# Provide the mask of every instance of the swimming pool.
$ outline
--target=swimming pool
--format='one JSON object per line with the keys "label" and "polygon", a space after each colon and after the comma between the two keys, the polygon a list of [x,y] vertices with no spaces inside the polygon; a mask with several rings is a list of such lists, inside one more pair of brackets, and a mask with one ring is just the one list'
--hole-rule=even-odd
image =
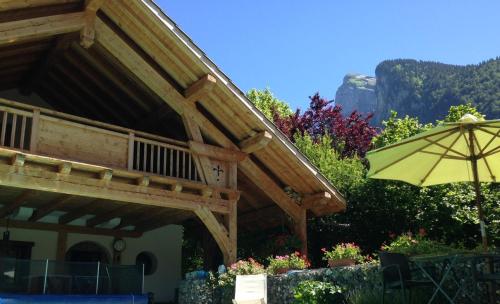
{"label": "swimming pool", "polygon": [[0,304],[29,304],[33,303],[56,304],[68,304],[72,303],[87,304],[148,304],[148,295],[26,295],[0,294]]}

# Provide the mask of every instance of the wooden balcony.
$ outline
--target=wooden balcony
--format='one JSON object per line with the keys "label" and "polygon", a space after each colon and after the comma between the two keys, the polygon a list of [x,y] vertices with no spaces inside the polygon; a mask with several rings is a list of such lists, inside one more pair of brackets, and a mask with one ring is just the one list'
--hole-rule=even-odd
{"label": "wooden balcony", "polygon": [[[218,147],[179,141],[41,108],[6,100],[0,98],[0,185],[34,191],[54,192],[66,195],[99,199],[103,205],[105,200],[122,204],[117,212],[107,211],[83,227],[64,228],[69,231],[75,230],[92,234],[92,227],[121,214],[127,209],[129,213],[135,209],[129,203],[142,208],[155,208],[162,207],[187,211],[194,216],[204,210],[224,214],[231,213],[232,203],[238,200],[239,194],[235,187],[229,187],[229,181],[234,174],[230,168],[236,166],[233,159],[238,157]],[[65,217],[77,218],[85,214],[85,210],[78,215],[63,199],[36,209],[37,214],[29,220],[50,230],[61,229],[56,225],[37,222],[45,215],[57,209],[71,214]],[[212,165],[223,169],[210,173],[218,175],[218,184],[207,185],[200,163],[200,154],[212,161]],[[171,220],[138,227],[133,231],[120,230],[125,234],[135,236]],[[6,213],[24,202],[20,201],[3,206],[0,213]],[[13,223],[20,227],[28,227],[35,223]],[[59,221],[59,225],[69,225],[63,216]],[[127,226],[122,223],[114,229],[113,233]],[[102,229],[97,231],[103,235],[109,233]],[[207,157],[210,153],[214,153],[213,157]]]}

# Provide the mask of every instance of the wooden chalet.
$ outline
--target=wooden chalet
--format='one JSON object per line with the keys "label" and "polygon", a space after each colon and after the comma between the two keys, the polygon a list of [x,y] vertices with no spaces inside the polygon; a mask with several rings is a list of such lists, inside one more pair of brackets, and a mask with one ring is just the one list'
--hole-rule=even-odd
{"label": "wooden chalet", "polygon": [[[115,263],[134,264],[139,251],[155,253],[158,271],[145,280],[146,291],[154,292],[160,301],[170,300],[180,276],[180,255],[183,224],[194,221],[209,230],[227,263],[235,262],[238,231],[258,230],[281,224],[285,217],[307,250],[306,220],[308,216],[320,216],[345,210],[345,201],[341,195],[270,121],[260,112],[216,65],[151,0],[1,0],[0,9],[0,229],[11,231],[0,247],[0,255],[19,258],[67,260],[70,248],[86,242],[99,243]],[[124,239],[127,247],[118,251],[112,247],[116,239]],[[4,249],[6,241],[10,242],[10,250]]]}

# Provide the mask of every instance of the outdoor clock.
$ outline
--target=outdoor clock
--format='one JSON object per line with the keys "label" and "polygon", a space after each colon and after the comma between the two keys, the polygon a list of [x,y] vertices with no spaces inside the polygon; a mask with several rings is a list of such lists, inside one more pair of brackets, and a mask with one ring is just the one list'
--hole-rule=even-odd
{"label": "outdoor clock", "polygon": [[126,244],[124,240],[120,238],[116,238],[113,243],[113,249],[117,252],[121,252],[126,249]]}

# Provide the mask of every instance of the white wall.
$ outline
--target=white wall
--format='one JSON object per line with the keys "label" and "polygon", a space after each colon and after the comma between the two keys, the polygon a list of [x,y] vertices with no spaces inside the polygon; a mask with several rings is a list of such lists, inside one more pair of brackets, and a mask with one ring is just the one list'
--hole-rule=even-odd
{"label": "white wall", "polygon": [[[150,275],[145,277],[145,292],[154,292],[156,301],[169,301],[174,299],[174,291],[177,287],[181,278],[181,255],[183,231],[182,226],[170,225],[145,233],[141,238],[125,238],[126,248],[121,257],[121,265],[130,265],[135,264],[136,256],[143,251],[149,251],[155,256],[158,262],[156,272]],[[52,259],[56,258],[57,232],[20,229],[12,228],[10,239],[14,241],[23,241],[34,242],[32,253],[32,260]],[[112,247],[113,237],[77,234],[68,234],[67,243],[67,249],[76,244],[83,241],[90,241],[95,242],[106,248],[111,259],[112,256]]]}

